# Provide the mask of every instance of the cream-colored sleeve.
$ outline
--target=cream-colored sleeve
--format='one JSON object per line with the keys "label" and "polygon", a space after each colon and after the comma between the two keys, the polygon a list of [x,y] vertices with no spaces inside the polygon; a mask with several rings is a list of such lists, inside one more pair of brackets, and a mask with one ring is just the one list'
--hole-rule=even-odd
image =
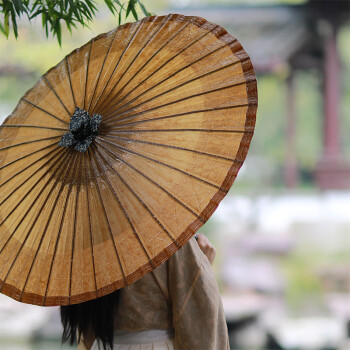
{"label": "cream-colored sleeve", "polygon": [[203,254],[194,238],[192,238],[178,251],[171,257],[168,262],[169,290],[172,306],[175,335],[174,341],[176,350],[229,350],[228,332],[221,299],[217,283],[214,276],[211,266],[206,256]]}

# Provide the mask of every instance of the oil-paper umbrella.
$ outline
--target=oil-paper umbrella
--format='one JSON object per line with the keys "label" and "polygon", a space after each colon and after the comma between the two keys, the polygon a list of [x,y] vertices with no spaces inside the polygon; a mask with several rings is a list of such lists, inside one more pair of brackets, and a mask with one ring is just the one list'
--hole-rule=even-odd
{"label": "oil-paper umbrella", "polygon": [[250,59],[238,41],[219,26],[198,17],[170,15],[149,17],[135,23],[126,24],[99,36],[74,51],[39,79],[37,84],[24,95],[11,115],[5,120],[0,129],[0,291],[18,301],[44,306],[73,304],[97,298],[133,282],[163,262],[188,241],[213,213],[230,188],[246,156],[254,129],[257,104],[256,79]]}

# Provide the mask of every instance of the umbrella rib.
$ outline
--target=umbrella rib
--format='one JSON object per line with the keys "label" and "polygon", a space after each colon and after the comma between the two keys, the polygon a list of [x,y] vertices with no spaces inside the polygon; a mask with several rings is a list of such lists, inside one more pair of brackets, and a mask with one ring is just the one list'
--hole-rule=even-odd
{"label": "umbrella rib", "polygon": [[152,40],[155,36],[164,26],[167,22],[167,21],[170,16],[171,15],[167,15],[164,19],[162,24],[158,26],[158,28],[154,30],[153,34],[150,37],[143,45],[136,55],[132,60],[128,66],[123,72],[121,76],[109,92],[103,99],[99,104],[99,107],[102,111],[103,109],[106,101],[117,86],[118,84],[124,76],[129,70],[132,65],[133,65],[135,61],[139,56],[145,48]]}
{"label": "umbrella rib", "polygon": [[[50,154],[56,150],[58,149],[56,148],[52,150],[44,155],[33,162],[32,162],[24,168],[21,169],[21,170],[14,174],[10,177],[4,182],[1,185],[0,183],[0,188],[6,184],[7,182],[11,180],[15,177],[41,160],[46,157]],[[53,146],[53,144],[50,145],[45,147],[46,148],[41,149],[40,150],[40,151],[44,149]],[[47,162],[43,163],[46,164]],[[2,204],[1,202],[0,204]]]}
{"label": "umbrella rib", "polygon": [[57,249],[61,235],[63,224],[64,219],[67,207],[67,204],[72,191],[73,185],[72,181],[68,186],[67,194],[63,208],[63,212],[60,220],[60,224],[57,235],[54,250],[52,259],[50,265],[49,275],[48,275],[46,287],[42,305],[44,306],[46,302],[47,294],[51,277],[53,265],[55,261]]}
{"label": "umbrella rib", "polygon": [[[165,78],[156,84],[152,86],[123,105],[122,105],[112,112],[113,113],[117,112],[121,109],[129,105],[134,101],[139,98],[143,95],[164,83],[189,67],[197,63],[220,50],[237,41],[235,38],[234,40],[224,45],[219,47],[196,60],[186,65],[180,69],[173,73],[169,75]],[[217,69],[203,74],[189,80],[185,82],[151,98],[141,103],[142,104],[179,88],[194,81],[202,78],[209,75],[230,67],[236,65],[242,61],[238,60],[234,62],[224,66],[222,66]],[[109,107],[108,111],[104,111],[108,121],[108,117],[112,114],[111,113],[107,114],[106,113],[108,112],[120,102],[118,100],[117,103]],[[133,108],[137,107],[141,104],[131,107]],[[123,111],[124,112],[131,108]]]}
{"label": "umbrella rib", "polygon": [[48,127],[32,125],[16,124],[10,124],[12,125],[6,124],[2,124],[1,126],[0,124],[0,129],[3,128],[20,127],[37,128],[42,129],[55,130],[64,131],[68,131],[68,129],[58,128]]}
{"label": "umbrella rib", "polygon": [[202,132],[202,131],[206,132],[210,132],[231,133],[245,133],[249,134],[254,132],[250,131],[240,130],[217,129],[112,129],[111,131],[118,133],[137,133],[158,132],[184,132],[188,131],[193,132]]}
{"label": "umbrella rib", "polygon": [[[0,205],[1,205],[9,198],[21,187],[31,178],[41,169],[45,166],[51,161],[59,154],[61,150],[60,150],[57,152],[50,158],[44,163],[33,173],[26,179],[22,181],[19,185],[19,186],[12,190],[12,191],[5,199],[1,201]],[[3,222],[7,219],[7,216],[0,225],[1,226]],[[11,178],[16,176],[18,174],[16,174],[11,177]],[[43,177],[47,172],[46,172],[41,176]],[[21,203],[19,202],[17,205],[18,205]],[[9,215],[13,212],[11,210],[11,212]],[[7,179],[5,183],[8,181]],[[48,171],[50,169],[46,170]],[[13,211],[15,209],[14,207]],[[49,154],[52,152],[48,153]],[[23,201],[23,198],[22,199]]]}
{"label": "umbrella rib", "polygon": [[58,95],[55,90],[52,86],[48,80],[45,76],[44,74],[43,79],[44,79],[46,83],[53,92],[58,100],[59,100],[62,106],[63,106],[67,113],[70,118],[71,116],[71,115],[67,108],[61,99]]}
{"label": "umbrella rib", "polygon": [[23,97],[20,99],[26,102],[36,108],[47,114],[60,121],[67,125],[69,124],[65,121],[59,118],[51,113],[40,107],[28,100]]}
{"label": "umbrella rib", "polygon": [[59,134],[58,136],[54,136],[46,138],[39,139],[35,140],[28,141],[15,144],[14,144],[0,148],[0,152],[1,151],[14,147],[21,146],[21,145],[33,143],[43,141],[50,140],[56,138],[61,137]]}
{"label": "umbrella rib", "polygon": [[[205,223],[205,221],[200,215],[196,213],[177,198],[169,192],[163,187],[150,178],[125,160],[112,151],[110,150],[108,151],[111,153],[118,159],[124,163],[137,172],[155,185],[177,202],[193,215],[198,219]],[[107,150],[108,150],[108,148],[99,142],[98,142],[95,137],[95,140],[103,147]],[[103,141],[105,140],[100,140]]]}
{"label": "umbrella rib", "polygon": [[51,261],[49,273],[46,286],[45,293],[43,300],[42,306],[44,306],[46,302],[47,294],[51,277],[52,270],[55,259],[57,249],[62,229],[63,223],[63,219],[64,219],[67,207],[68,199],[69,199],[72,187],[71,184],[68,189],[66,198],[65,203],[63,208],[63,212],[61,217],[59,229],[58,231],[54,249],[53,257]]}
{"label": "umbrella rib", "polygon": [[207,109],[197,110],[186,112],[180,113],[164,116],[158,117],[142,120],[126,123],[120,123],[122,124],[114,123],[112,124],[106,123],[102,124],[106,127],[113,126],[121,126],[132,125],[150,122],[159,120],[168,119],[184,116],[188,116],[192,114],[196,114],[201,113],[210,112],[229,109],[247,107],[251,104],[242,104],[240,105],[233,105],[222,107],[216,107]]}
{"label": "umbrella rib", "polygon": [[119,64],[125,53],[131,44],[135,36],[138,32],[144,22],[145,21],[141,20],[138,25],[137,25],[133,34],[129,41],[128,45],[125,47],[121,55],[118,60],[118,61],[111,74],[108,80],[99,96],[95,102],[91,113],[93,113],[101,98],[114,73],[119,65]]}
{"label": "umbrella rib", "polygon": [[[72,283],[73,269],[73,265],[74,253],[75,245],[76,225],[77,214],[78,202],[78,197],[80,193],[80,188],[81,184],[79,182],[77,185],[77,190],[75,203],[74,218],[74,222],[72,240],[71,260],[70,267],[69,291],[68,298],[70,304],[71,292]],[[73,179],[76,175],[77,171],[78,168],[79,170],[78,163],[75,159],[74,164],[74,169],[72,173]],[[73,181],[72,182],[71,180],[70,185],[72,185]],[[79,157],[79,160],[81,160],[81,157]]]}
{"label": "umbrella rib", "polygon": [[[114,196],[118,202],[134,234],[138,240],[139,242],[152,267],[155,268],[155,267],[152,260],[149,255],[140,237],[135,228],[120,199],[110,182],[105,172],[103,170],[103,175],[107,182]],[[99,165],[102,170],[102,166],[94,153],[94,158],[95,164],[99,163]],[[98,188],[99,195],[102,201],[100,191]],[[105,210],[104,212],[107,219],[107,214]],[[96,187],[99,187],[98,183]]]}
{"label": "umbrella rib", "polygon": [[[88,185],[86,187],[86,200],[88,212],[89,228],[90,237],[91,251],[93,268],[94,280],[95,285],[95,289],[96,297],[98,297],[97,288],[96,274],[95,265],[94,255],[93,240],[91,225],[90,208],[89,200],[89,196]],[[84,169],[88,170],[87,169],[86,162],[86,157],[83,158],[84,162]]]}
{"label": "umbrella rib", "polygon": [[[190,43],[177,53],[165,62],[153,72],[151,74],[147,75],[148,76],[137,85],[141,86],[150,78],[159,71],[170,62],[175,58],[181,54],[185,51],[190,47],[199,41],[210,33],[214,31],[218,26],[215,26],[212,30],[208,31],[201,35],[196,39]],[[127,96],[128,95],[124,95],[118,102],[119,103],[124,100]],[[121,106],[122,107],[126,105]]]}
{"label": "umbrella rib", "polygon": [[[58,181],[57,178],[56,178],[54,183],[48,195],[45,199],[40,210],[38,212],[30,228],[15,257],[8,271],[1,284],[0,288],[0,292],[1,292],[7,278],[17,258],[29,236],[29,235],[33,228],[40,214],[52,192],[54,188],[55,188]],[[40,191],[39,193],[31,203],[28,209],[25,214],[22,218],[1,249],[0,254],[6,246],[7,244],[14,235],[18,228],[30,210],[36,202],[44,190],[50,182],[51,180],[59,169],[58,165],[57,167],[54,172],[51,176],[49,180],[45,183],[43,187]],[[61,165],[69,153],[70,152],[66,152],[66,156],[62,158],[62,160],[60,164],[58,164]],[[65,169],[64,166],[61,170],[61,174]]]}
{"label": "umbrella rib", "polygon": [[[102,196],[100,192],[100,187],[96,179],[92,177],[95,183],[96,187],[99,197],[103,210],[104,215],[108,225],[109,231],[113,245],[122,274],[125,285],[127,285],[126,277],[121,261],[117,248],[112,232],[112,231],[109,220],[107,215],[105,206],[103,202]],[[90,152],[91,154],[91,147],[89,147],[88,152],[89,159],[90,165],[89,169],[91,170],[92,168],[92,158]]]}
{"label": "umbrella rib", "polygon": [[26,154],[26,155],[16,159],[0,167],[0,171],[1,170],[10,165],[14,164],[14,163],[23,159],[36,153],[41,151],[54,145],[58,145],[55,143],[48,145],[41,149],[39,149],[33,152]]}
{"label": "umbrella rib", "polygon": [[[196,176],[179,169],[175,167],[160,161],[144,155],[125,147],[114,144],[109,141],[105,140],[104,141],[112,145],[117,148],[121,149],[125,151],[136,155],[156,163],[167,167],[179,172],[183,174],[191,177],[208,185],[217,189],[220,189],[220,187],[207,181]],[[228,191],[222,190],[223,191],[227,192]],[[101,138],[98,139],[102,140]]]}
{"label": "umbrella rib", "polygon": [[84,110],[86,110],[86,97],[87,89],[88,77],[90,62],[91,53],[92,45],[92,41],[94,40],[91,40],[90,43],[90,47],[89,52],[87,65],[86,72],[85,87],[84,96],[83,107],[84,105]]}
{"label": "umbrella rib", "polygon": [[[199,151],[181,147],[177,146],[169,145],[158,143],[147,141],[129,138],[124,137],[116,135],[106,135],[102,134],[99,136],[107,136],[113,138],[118,138],[122,140],[148,144],[158,146],[164,147],[168,148],[181,150],[191,152],[198,154],[212,157],[216,158],[231,161],[235,161],[236,163],[236,159],[217,155]],[[243,163],[241,162],[239,161],[239,163]]]}
{"label": "umbrella rib", "polygon": [[[126,181],[119,173],[120,172],[116,171],[113,167],[111,169],[120,179],[127,187],[130,191],[139,201],[149,213],[152,217],[163,230],[176,245],[179,249],[181,247],[180,246],[178,242],[156,217],[151,210],[137,194]],[[105,157],[103,156],[101,151],[96,148],[98,153],[105,162],[106,164],[110,164],[109,163]],[[112,159],[113,159],[110,155],[108,156]]]}
{"label": "umbrella rib", "polygon": [[[52,216],[56,208],[56,205],[58,201],[59,197],[62,192],[64,188],[65,180],[60,183],[60,188],[56,197],[53,205],[50,211],[42,236],[41,236],[39,244],[36,250],[35,249],[35,254],[33,259],[23,287],[20,294],[19,301],[21,301],[25,289],[35,261],[47,231],[48,226],[51,221]],[[58,176],[55,180],[55,183],[47,197],[46,201],[51,194],[53,190],[56,186],[59,181],[58,180]],[[63,173],[65,169],[65,175],[69,172],[70,168],[68,167],[64,167],[61,171],[61,176]],[[45,201],[39,213],[42,211],[46,202]],[[64,175],[64,179],[66,178]]]}
{"label": "umbrella rib", "polygon": [[[116,119],[119,121],[129,119],[134,117],[138,115],[144,114],[148,112],[156,110],[160,108],[166,107],[170,105],[185,101],[186,100],[197,97],[216,92],[246,84],[248,84],[252,82],[255,82],[255,80],[250,80],[252,81],[246,81],[234,84],[229,85],[215,89],[188,96],[168,103],[151,108],[147,110],[141,111],[134,114],[129,115]],[[125,112],[123,112],[119,115],[116,116],[119,117]]]}
{"label": "umbrella rib", "polygon": [[[130,110],[131,109],[136,108],[161,96],[165,95],[178,89],[197,80],[210,75],[231,67],[236,65],[242,62],[243,61],[237,61],[230,64],[223,66],[219,68],[195,77],[176,86],[166,91],[164,91],[157,95],[150,98],[149,99],[142,102],[137,105],[123,111],[120,113],[125,113],[125,112]],[[110,118],[111,119],[113,120],[115,116],[119,116],[114,114],[115,113],[122,108],[126,106],[131,104],[133,101],[154,88],[154,87],[158,86],[165,81],[172,77],[171,74],[170,76],[166,78],[162,81],[146,90],[142,93],[127,103],[125,105],[118,108],[111,113],[106,115],[106,120],[107,122]],[[177,72],[174,75],[181,71],[181,70]]]}
{"label": "umbrella rib", "polygon": [[[140,71],[142,71],[153,58],[169,43],[177,36],[188,26],[192,23],[194,19],[190,20],[192,21],[189,21],[183,26],[171,37],[158,49],[155,52],[142,66],[124,85],[118,92],[114,97],[115,100],[125,88],[127,86],[128,86],[131,81],[138,75]],[[124,99],[124,97],[119,101],[119,102]],[[147,76],[147,78],[145,80],[149,78]]]}
{"label": "umbrella rib", "polygon": [[89,102],[88,109],[87,109],[90,113],[90,109],[91,103],[93,100],[95,96],[96,90],[97,92],[97,87],[99,83],[102,72],[103,69],[107,58],[110,52],[118,31],[118,27],[116,31],[110,45],[108,50],[105,56],[100,70],[99,73],[95,86],[93,90],[93,94]]}
{"label": "umbrella rib", "polygon": [[66,55],[65,59],[67,70],[70,86],[73,99],[74,105],[75,106],[77,106],[75,98],[74,91],[72,85],[71,77],[70,72],[69,64],[67,56]]}

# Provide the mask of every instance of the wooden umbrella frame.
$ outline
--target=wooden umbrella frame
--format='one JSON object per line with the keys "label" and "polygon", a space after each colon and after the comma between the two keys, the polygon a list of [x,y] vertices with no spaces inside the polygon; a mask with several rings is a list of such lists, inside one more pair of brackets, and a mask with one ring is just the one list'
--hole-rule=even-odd
{"label": "wooden umbrella frame", "polygon": [[[243,134],[235,158],[225,158],[233,162],[220,186],[215,186],[217,190],[203,210],[199,214],[194,212],[183,203],[180,204],[185,207],[193,213],[196,217],[176,239],[170,235],[172,242],[156,255],[150,258],[140,239],[139,240],[142,247],[148,257],[148,261],[140,266],[138,269],[129,274],[123,273],[123,278],[119,279],[100,288],[97,288],[97,284],[95,279],[96,289],[73,295],[70,295],[71,291],[71,281],[70,283],[68,296],[57,296],[47,295],[47,288],[44,296],[25,291],[28,276],[22,291],[13,285],[6,282],[6,279],[11,269],[7,273],[4,279],[0,279],[0,291],[16,300],[26,303],[47,306],[75,304],[100,297],[132,283],[164,262],[175,252],[183,246],[213,214],[221,201],[227,194],[233,183],[246,157],[254,131],[257,108],[257,85],[253,67],[249,57],[244,50],[240,43],[223,28],[204,19],[199,17],[187,16],[174,14],[166,16],[158,16],[147,17],[139,21],[140,24],[150,22],[156,23],[168,20],[179,21],[199,27],[206,26],[211,29],[207,32],[214,34],[217,40],[221,41],[224,46],[231,48],[232,54],[240,59],[231,65],[240,64],[245,78],[244,82],[237,83],[231,86],[246,85],[247,102],[246,104],[230,106],[230,108],[239,107],[247,107],[244,130],[242,131],[235,131]],[[117,115],[118,109],[112,110],[108,107],[108,103],[112,89],[101,102],[100,98],[94,100],[96,90],[89,103],[85,92],[83,105],[91,114],[96,112],[105,116],[105,127],[101,126],[101,136],[112,120],[118,117],[118,121],[127,119],[129,117],[119,118],[122,113]],[[64,153],[64,147],[55,152],[56,148],[43,156],[52,155],[50,159],[56,158],[63,165],[67,158],[75,157],[76,161],[75,169],[67,169],[63,166],[61,170],[57,167],[53,171],[51,176],[55,176],[60,170],[65,171],[73,177],[78,168],[84,160],[79,160],[78,155],[70,152]],[[81,47],[73,51],[62,61],[66,62],[69,73],[69,58],[84,50],[89,48],[90,53],[93,42],[106,38],[110,33],[104,33],[93,39]],[[153,217],[162,228],[169,235],[166,228],[162,224],[153,214],[148,207],[137,194],[128,186],[129,190],[133,193],[141,204]],[[6,242],[2,242],[1,236],[4,232],[4,219],[0,209],[0,256],[11,236]],[[103,149],[104,156],[100,153],[101,158],[108,156],[108,140],[103,142],[96,136],[95,143]],[[43,76],[43,80],[47,83],[70,115],[72,115],[65,106],[46,77],[57,67],[53,67]],[[37,86],[33,86],[23,97],[20,101],[30,104],[35,108],[40,109],[40,107],[30,101],[27,97]],[[23,127],[24,125],[9,124],[11,116],[4,121],[0,128],[0,130],[10,128]],[[128,23],[118,27],[118,31],[126,30],[134,24]],[[97,181],[95,179],[97,191],[103,206],[103,202]],[[74,101],[76,105],[72,84],[70,72],[69,79]],[[114,243],[115,248],[121,269],[123,270],[122,264],[119,257],[117,248]],[[210,109],[218,111],[229,108],[225,106]],[[101,166],[97,158],[93,158],[97,169]],[[74,247],[74,236],[73,239],[72,259],[70,271],[72,275],[72,266]],[[96,148],[96,144],[92,144],[88,151],[89,157],[92,149]],[[137,237],[138,235],[130,219],[127,218]],[[176,148],[182,149],[180,147],[158,144],[160,146]],[[50,272],[47,283],[49,283],[54,257],[51,263]],[[151,144],[151,141],[133,140],[136,142],[142,143],[143,142]],[[86,81],[85,90],[87,83],[89,68],[86,68]],[[184,150],[199,153],[200,155],[200,151],[183,148]],[[157,161],[157,162],[170,168],[175,168],[170,165]],[[224,90],[228,86],[216,88],[216,91]],[[63,129],[56,128],[59,132],[67,131],[67,129]],[[103,64],[96,85],[97,86],[103,68]],[[116,173],[126,186],[129,185]],[[53,139],[57,138],[58,142],[58,136],[54,136],[46,139]],[[124,89],[129,82],[118,91],[118,93]],[[207,92],[199,92],[198,96],[205,94]],[[211,130],[198,129],[203,131],[218,131],[216,130]],[[205,111],[203,110],[190,112],[193,113]],[[143,132],[152,132],[152,130],[144,130]],[[9,147],[7,146],[0,149],[0,151]],[[35,258],[34,256],[30,272],[33,265]],[[92,100],[96,103],[92,106],[91,104]],[[12,114],[16,113],[18,105]],[[120,157],[118,161],[125,162]],[[91,180],[95,174],[91,173]],[[171,195],[165,188],[162,189]],[[197,177],[187,173],[187,174],[195,178]],[[157,146],[157,141],[152,143]],[[74,186],[70,182],[69,187]],[[8,196],[0,204],[3,204]],[[105,211],[106,219],[109,220]],[[123,104],[119,109],[125,107]],[[91,249],[93,249],[92,241],[91,243]],[[233,132],[227,129],[226,132]],[[136,152],[128,149],[129,152]],[[119,157],[115,154],[116,160]],[[196,178],[203,181],[206,181],[200,178]],[[131,104],[133,100],[127,102]],[[192,132],[197,132],[193,128]],[[85,194],[89,197],[89,192]],[[122,203],[118,200],[122,208]],[[62,221],[65,214],[63,212]],[[227,41],[228,36],[231,40]],[[55,114],[51,116],[56,118]],[[215,157],[215,155],[211,154],[209,155]],[[109,181],[105,174],[107,182]],[[191,99],[194,95],[189,96]],[[177,169],[178,171],[187,172]],[[159,187],[162,185],[155,184]],[[0,166],[0,170],[4,167]],[[99,174],[103,175],[103,171]],[[22,243],[22,247],[26,240]],[[16,260],[14,259],[12,266]],[[56,246],[58,241],[57,237]]]}

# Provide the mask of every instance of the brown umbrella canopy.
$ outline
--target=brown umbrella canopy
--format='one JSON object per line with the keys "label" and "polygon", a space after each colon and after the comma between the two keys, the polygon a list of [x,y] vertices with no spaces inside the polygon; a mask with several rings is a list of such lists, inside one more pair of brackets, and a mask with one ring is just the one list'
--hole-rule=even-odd
{"label": "brown umbrella canopy", "polygon": [[36,85],[23,96],[15,110],[0,127],[0,289],[2,293],[22,302],[47,306],[73,304],[102,296],[133,282],[163,262],[190,239],[213,213],[230,188],[246,156],[254,129],[257,104],[256,79],[250,59],[238,41],[219,26],[198,17],[169,16],[149,17],[135,23],[128,23],[95,38],[70,54],[41,78]]}

